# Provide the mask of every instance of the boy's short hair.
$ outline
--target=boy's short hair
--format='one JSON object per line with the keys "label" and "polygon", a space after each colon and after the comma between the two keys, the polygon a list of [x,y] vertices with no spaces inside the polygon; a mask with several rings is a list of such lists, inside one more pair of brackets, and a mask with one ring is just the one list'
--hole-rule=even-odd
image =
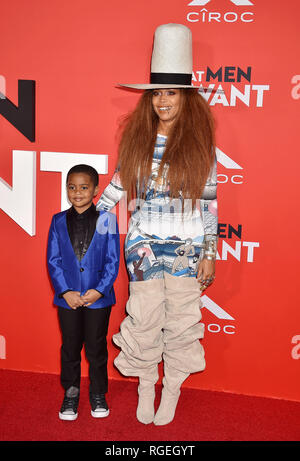
{"label": "boy's short hair", "polygon": [[71,174],[78,173],[84,173],[90,176],[95,187],[98,186],[99,181],[99,177],[98,173],[95,168],[89,165],[83,164],[73,166],[68,172],[67,175],[66,182],[68,182],[69,177]]}

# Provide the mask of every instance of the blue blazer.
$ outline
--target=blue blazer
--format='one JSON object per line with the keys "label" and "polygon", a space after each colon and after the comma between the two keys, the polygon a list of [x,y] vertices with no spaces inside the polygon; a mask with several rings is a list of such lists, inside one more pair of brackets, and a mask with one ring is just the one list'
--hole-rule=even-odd
{"label": "blue blazer", "polygon": [[100,308],[109,306],[116,302],[113,284],[118,274],[120,250],[119,235],[116,216],[111,213],[104,211],[100,211],[94,235],[87,251],[81,261],[78,260],[74,252],[67,228],[66,215],[67,210],[53,215],[49,232],[47,252],[47,260],[49,273],[55,290],[54,303],[59,306],[71,309],[63,298],[58,296],[67,290],[78,291],[83,294],[89,289],[96,289],[104,295],[88,307],[90,308]]}

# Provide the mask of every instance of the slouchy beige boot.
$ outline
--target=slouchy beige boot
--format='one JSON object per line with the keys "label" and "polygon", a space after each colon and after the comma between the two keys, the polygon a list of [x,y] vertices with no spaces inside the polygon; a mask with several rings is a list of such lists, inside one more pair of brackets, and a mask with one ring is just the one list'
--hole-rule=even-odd
{"label": "slouchy beige boot", "polygon": [[200,322],[201,318],[200,306],[201,307],[199,284],[196,279],[191,277],[178,277],[165,273],[165,321],[163,338],[164,346],[163,352],[164,368],[163,388],[160,405],[155,415],[154,422],[155,425],[164,425],[170,423],[174,417],[180,393],[180,387],[190,373],[201,371],[205,368],[204,350],[199,340],[203,337],[204,327]]}
{"label": "slouchy beige boot", "polygon": [[130,296],[126,306],[127,316],[121,324],[119,333],[113,336],[113,340],[121,349],[119,355],[115,358],[114,363],[124,376],[139,376],[138,397],[138,404],[136,414],[137,419],[144,424],[148,424],[153,421],[154,415],[155,384],[158,379],[158,363],[162,360],[163,344],[163,328],[165,319],[164,290],[164,279],[152,279],[154,280],[130,282]]}
{"label": "slouchy beige boot", "polygon": [[120,325],[120,332],[112,336],[114,343],[121,348],[119,355],[115,358],[114,363],[124,376],[137,376],[143,378],[147,381],[156,382],[158,378],[154,379],[153,376],[157,374],[157,364],[162,360],[163,344],[163,329],[165,318],[164,295],[164,279],[153,279],[155,280],[130,282],[130,295],[126,307],[127,315]]}
{"label": "slouchy beige boot", "polygon": [[139,381],[138,392],[138,404],[136,414],[137,419],[144,424],[148,424],[153,422],[155,412],[154,408],[155,392],[155,383],[146,380],[141,377]]}
{"label": "slouchy beige boot", "polygon": [[174,418],[177,405],[180,394],[180,389],[175,393],[171,393],[168,389],[164,387],[162,391],[161,400],[159,407],[155,415],[153,423],[158,426],[161,425],[166,425],[170,423]]}
{"label": "slouchy beige boot", "polygon": [[172,369],[165,364],[164,367],[164,371],[165,375],[163,379],[163,387],[161,397],[161,401],[158,409],[155,415],[154,420],[154,425],[165,425],[170,423],[174,418],[177,405],[180,395],[181,391],[180,390],[181,385],[189,375],[189,373],[182,372],[178,370]]}

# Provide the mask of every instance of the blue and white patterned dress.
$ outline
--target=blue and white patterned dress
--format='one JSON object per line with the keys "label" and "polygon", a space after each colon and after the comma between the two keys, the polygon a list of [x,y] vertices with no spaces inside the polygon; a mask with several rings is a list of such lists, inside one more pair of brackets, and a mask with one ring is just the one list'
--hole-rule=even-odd
{"label": "blue and white patterned dress", "polygon": [[[166,180],[167,166],[166,164],[162,177],[158,179],[158,173],[168,137],[158,134],[156,140],[152,163],[152,171],[146,187],[145,200],[137,199],[134,210],[132,213],[125,242],[125,256],[127,267],[131,281],[138,281],[162,278],[165,270],[171,275],[183,277],[196,276],[197,272],[197,267],[203,256],[204,252],[205,240],[217,240],[217,228],[218,224],[217,209],[217,184],[216,161],[208,178],[201,198],[197,202],[196,207],[192,209],[191,200],[183,200],[182,198],[170,199],[169,190]],[[97,204],[97,209],[109,211],[121,200],[125,192],[120,181],[119,172],[117,168],[109,185],[107,186]],[[141,197],[141,186],[137,184],[137,197]]]}

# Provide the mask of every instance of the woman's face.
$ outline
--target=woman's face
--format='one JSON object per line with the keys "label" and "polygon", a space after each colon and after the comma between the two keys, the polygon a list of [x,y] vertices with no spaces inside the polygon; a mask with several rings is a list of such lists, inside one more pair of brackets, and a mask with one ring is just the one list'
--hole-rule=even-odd
{"label": "woman's face", "polygon": [[181,93],[180,89],[158,89],[152,91],[152,102],[153,108],[159,119],[161,126],[169,126],[173,123],[177,116],[180,110]]}

